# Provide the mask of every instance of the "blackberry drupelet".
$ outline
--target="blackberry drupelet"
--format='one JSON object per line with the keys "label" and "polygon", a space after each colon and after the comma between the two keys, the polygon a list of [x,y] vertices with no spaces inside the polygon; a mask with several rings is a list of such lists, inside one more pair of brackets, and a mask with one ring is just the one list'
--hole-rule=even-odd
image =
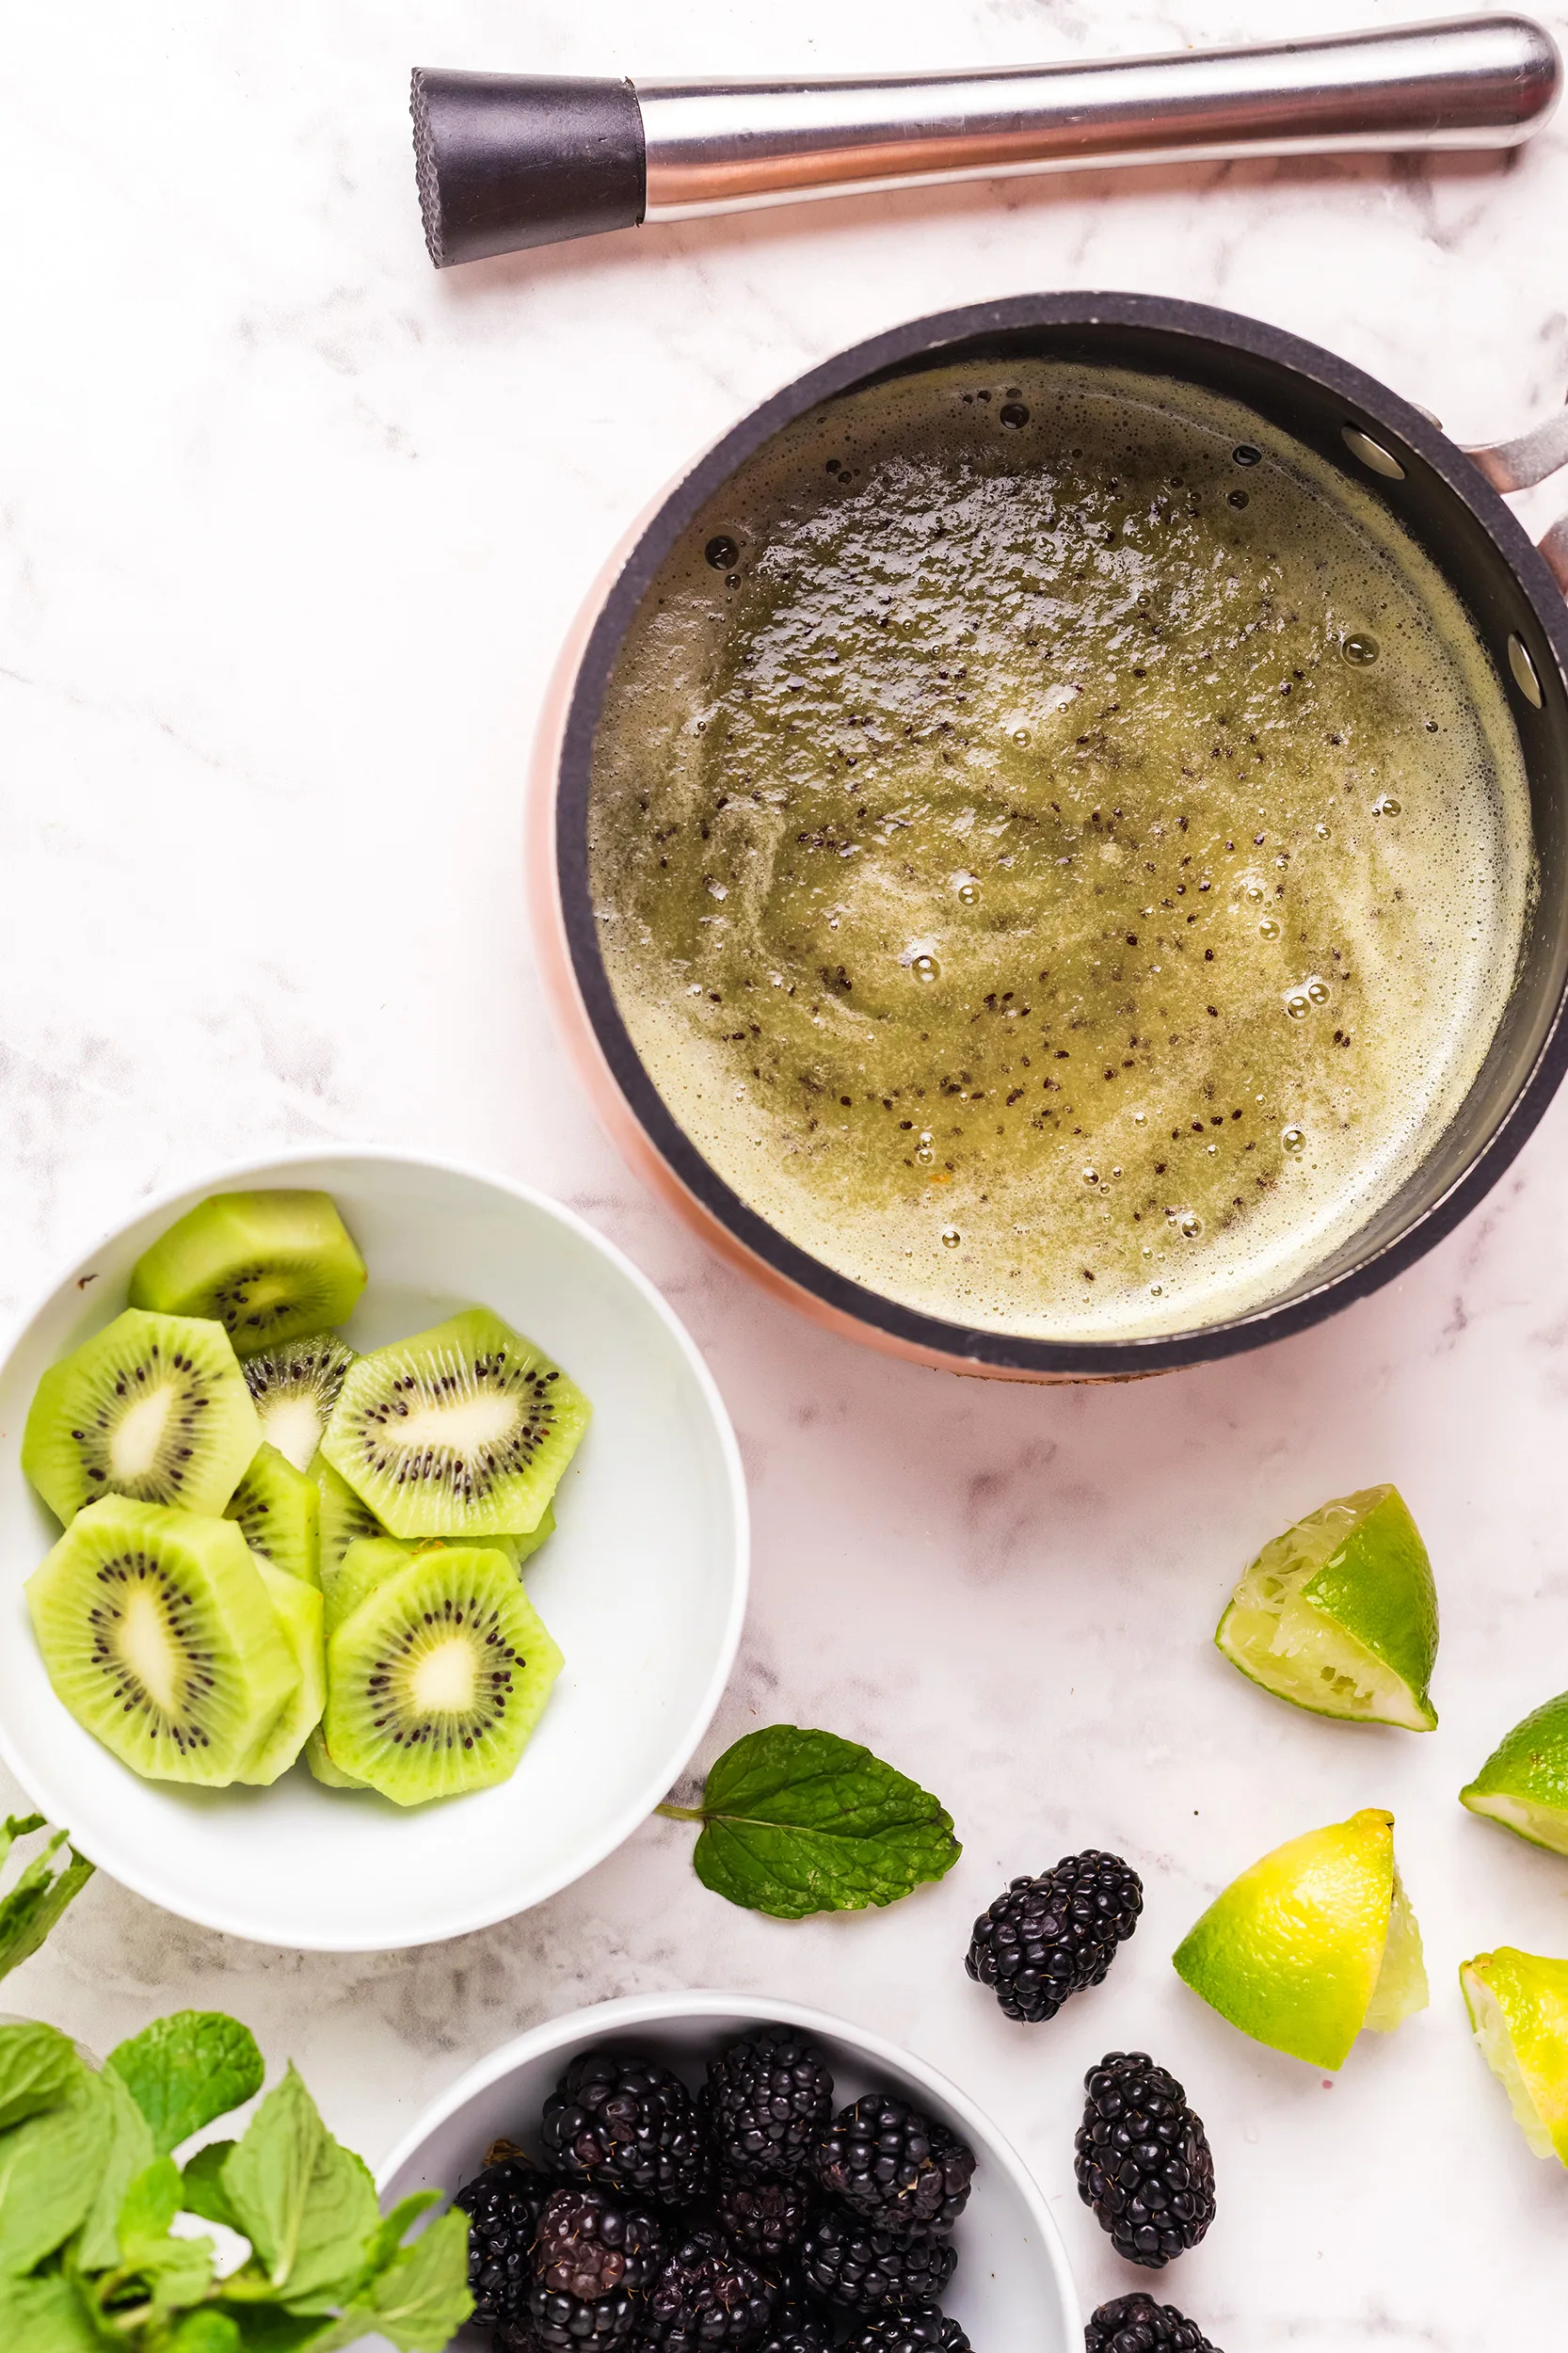
{"label": "blackberry drupelet", "polygon": [[540,2133],[551,2156],[562,2173],[587,2177],[627,2195],[675,2208],[690,2204],[709,2188],[710,2166],[694,2103],[683,2083],[667,2069],[642,2057],[610,2050],[580,2053],[545,2107]]}
{"label": "blackberry drupelet", "polygon": [[792,2258],[818,2201],[808,2181],[729,2181],[722,2182],[715,2203],[715,2216],[721,2227],[749,2258],[774,2276]]}
{"label": "blackberry drupelet", "polygon": [[819,2142],[814,2160],[816,2175],[824,2190],[867,2222],[889,2232],[951,2229],[966,2204],[976,2162],[973,2152],[941,2126],[890,2095],[871,2094],[844,2108]]}
{"label": "blackberry drupelet", "polygon": [[456,2193],[454,2202],[470,2216],[469,2283],[474,2301],[474,2321],[491,2328],[522,2315],[533,2279],[532,2248],[539,2217],[553,2186],[550,2179],[518,2154],[488,2165]]}
{"label": "blackberry drupelet", "polygon": [[971,2344],[960,2324],[934,2308],[881,2316],[855,2334],[841,2349],[841,2353],[972,2353]]}
{"label": "blackberry drupelet", "polygon": [[1076,2172],[1080,2194],[1125,2259],[1152,2269],[1160,2267],[1203,2238],[1215,2215],[1213,2160],[1202,2122],[1186,2103],[1183,2087],[1146,2055],[1112,2053],[1085,2076],[1088,2102],[1076,2142]]}
{"label": "blackberry drupelet", "polygon": [[778,2290],[715,2231],[700,2227],[690,2233],[666,2261],[642,2309],[642,2344],[671,2353],[708,2353],[708,2348],[728,2348],[746,2353],[764,2339],[779,2300]]}
{"label": "blackberry drupelet", "polygon": [[930,2230],[895,2235],[868,2226],[856,2216],[828,2206],[811,2223],[801,2249],[802,2269],[808,2285],[831,2303],[848,2312],[873,2313],[885,2308],[920,2309],[936,2303],[950,2281],[958,2257],[950,2238]]}
{"label": "blackberry drupelet", "polygon": [[1100,2306],[1092,2316],[1085,2329],[1085,2353],[1220,2353],[1195,2324],[1173,2307],[1156,2304],[1146,2294],[1139,2292]]}
{"label": "blackberry drupelet", "polygon": [[1051,2020],[1068,1996],[1102,1982],[1120,1945],[1132,1935],[1143,1906],[1142,1881],[1121,1858],[1096,1849],[1066,1857],[1039,1878],[1018,1877],[975,1923],[966,1963],[968,1976],[994,1992],[1005,2015],[1023,2024]]}
{"label": "blackberry drupelet", "polygon": [[795,2029],[775,2025],[732,2043],[710,2063],[701,2102],[703,2117],[723,2169],[743,2179],[790,2178],[804,2167],[832,2114],[833,2078],[824,2054]]}

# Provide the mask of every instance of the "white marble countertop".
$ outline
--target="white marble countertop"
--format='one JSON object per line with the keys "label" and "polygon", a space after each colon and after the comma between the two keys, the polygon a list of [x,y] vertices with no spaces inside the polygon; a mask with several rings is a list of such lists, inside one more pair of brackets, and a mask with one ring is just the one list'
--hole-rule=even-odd
{"label": "white marble countertop", "polygon": [[[405,105],[410,62],[587,72],[937,65],[1159,48],[1423,13],[1379,0],[961,0],[916,10],[900,0],[702,0],[572,10],[536,0],[88,0],[9,13],[0,108],[4,624],[0,661],[0,1305],[12,1310],[151,1190],[275,1143],[375,1139],[472,1158],[552,1190],[612,1233],[666,1290],[708,1353],[741,1433],[758,1521],[754,1608],[741,1664],[706,1753],[755,1722],[788,1718],[862,1737],[943,1795],[968,1845],[951,1879],[888,1913],[786,1927],[728,1909],[692,1879],[686,1830],[656,1820],[565,1897],[450,1946],[361,1958],[266,1950],[182,1925],[101,1878],[3,1996],[103,2047],[164,2008],[226,2006],[302,2067],[340,2133],[376,2160],[437,2089],[520,2025],[601,1994],[704,1981],[807,1998],[894,2031],[968,2085],[1029,2153],[1060,2217],[1088,2304],[1131,2287],[1071,2182],[1081,2070],[1108,2047],[1148,2046],[1184,2077],[1216,2146],[1220,2217],[1207,2243],[1158,2283],[1231,2353],[1337,2353],[1370,2341],[1449,2349],[1560,2341],[1568,2181],[1528,2153],[1465,2032],[1454,1966],[1497,1942],[1568,1953],[1568,1867],[1469,1818],[1452,1796],[1503,1727],[1568,1680],[1563,1415],[1568,1403],[1568,1098],[1477,1215],[1398,1285],[1312,1335],[1215,1369],[1099,1392],[953,1384],[827,1339],[728,1274],[637,1188],[592,1122],[545,1019],[520,910],[520,775],[542,681],[573,607],[620,527],[696,448],[772,388],[843,344],[920,311],[1034,287],[1128,287],[1218,300],[1332,345],[1475,439],[1544,415],[1568,386],[1568,120],[1518,157],[1208,167],[972,186],[648,231],[435,276],[418,232]],[[1168,1952],[1217,1886],[1281,1838],[1371,1802],[1390,1804],[1433,1977],[1433,2008],[1391,2040],[1368,2039],[1334,2084],[1233,2034],[1177,1984]],[[1447,1619],[1433,1737],[1336,1730],[1257,1696],[1207,1647],[1223,1594],[1261,1540],[1331,1494],[1395,1479],[1430,1540]],[[1034,2033],[1008,2026],[960,1969],[969,1919],[1010,1876],[1088,1844],[1119,1849],[1146,1877],[1146,1917],[1106,1985]]]}

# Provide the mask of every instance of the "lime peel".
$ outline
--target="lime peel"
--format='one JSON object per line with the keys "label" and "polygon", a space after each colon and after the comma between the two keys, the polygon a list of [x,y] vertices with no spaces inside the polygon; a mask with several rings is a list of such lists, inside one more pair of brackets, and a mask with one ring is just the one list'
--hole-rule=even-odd
{"label": "lime peel", "polygon": [[1460,1980],[1475,2037],[1488,2064],[1507,2090],[1514,2115],[1534,2154],[1568,2163],[1568,1961],[1527,1954],[1513,1947],[1478,1956],[1461,1965]]}
{"label": "lime peel", "polygon": [[1341,1721],[1385,1722],[1419,1732],[1436,1727],[1429,1689],[1439,1637],[1436,1595],[1426,1547],[1396,1488],[1384,1484],[1325,1504],[1267,1545],[1241,1578],[1217,1629],[1215,1644],[1252,1682],[1300,1707]]}
{"label": "lime peel", "polygon": [[1473,1813],[1496,1821],[1530,1843],[1559,1853],[1568,1853],[1568,1694],[1560,1695],[1535,1709],[1508,1734],[1460,1795],[1462,1802]]}

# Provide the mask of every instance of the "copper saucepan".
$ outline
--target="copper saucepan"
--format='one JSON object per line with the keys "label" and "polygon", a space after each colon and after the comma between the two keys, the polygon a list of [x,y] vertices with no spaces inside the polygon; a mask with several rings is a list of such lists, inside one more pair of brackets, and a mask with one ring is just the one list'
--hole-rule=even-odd
{"label": "copper saucepan", "polygon": [[[736,424],[635,527],[611,561],[561,655],[536,744],[529,885],[540,961],[567,1042],[601,1118],[632,1165],[727,1259],[831,1330],[947,1371],[1037,1381],[1120,1379],[1224,1356],[1308,1327],[1390,1280],[1453,1227],[1499,1178],[1540,1117],[1562,1076],[1568,1041],[1568,517],[1536,549],[1501,497],[1568,464],[1568,409],[1515,442],[1464,452],[1426,414],[1336,356],[1244,316],[1137,295],[1029,296],[916,320],[854,347],[804,376]],[[754,1212],[715,1173],[656,1091],[622,1021],[601,960],[589,885],[587,821],[593,741],[608,680],[641,600],[679,536],[738,467],[805,412],[872,380],[955,360],[1014,356],[1098,362],[1195,383],[1232,396],[1380,495],[1460,595],[1508,690],[1528,776],[1540,885],[1505,1016],[1469,1095],[1413,1176],[1343,1244],[1280,1296],[1252,1310],[1188,1332],[1064,1342],[947,1321],[876,1294],[809,1256]]]}

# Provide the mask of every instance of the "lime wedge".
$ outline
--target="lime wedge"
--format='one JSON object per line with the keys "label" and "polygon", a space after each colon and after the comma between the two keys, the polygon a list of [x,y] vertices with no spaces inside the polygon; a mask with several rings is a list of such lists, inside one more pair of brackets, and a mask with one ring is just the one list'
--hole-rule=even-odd
{"label": "lime wedge", "polygon": [[1516,2118],[1534,2153],[1568,2164],[1568,1961],[1545,1959],[1507,1947],[1479,1956],[1461,1965],[1460,1977],[1475,2037],[1488,2063],[1508,2092]]}
{"label": "lime wedge", "polygon": [[1462,1802],[1474,1813],[1494,1819],[1529,1842],[1568,1855],[1568,1694],[1563,1694],[1536,1709],[1504,1737],[1474,1779],[1460,1794]]}
{"label": "lime wedge", "polygon": [[1175,1968],[1190,1987],[1243,2033],[1321,2069],[1338,2070],[1363,2027],[1389,2032],[1430,1999],[1419,1934],[1395,1865],[1391,1814],[1368,1808],[1341,1822],[1300,1836],[1272,1852],[1231,1883],[1201,1917],[1173,1957]]}
{"label": "lime wedge", "polygon": [[1338,1720],[1383,1722],[1426,1732],[1438,1723],[1428,1691],[1438,1643],[1437,1601],[1426,1547],[1397,1489],[1385,1484],[1329,1502],[1268,1544],[1241,1578],[1215,1633],[1216,1645],[1243,1673],[1265,1689],[1305,1709]]}

